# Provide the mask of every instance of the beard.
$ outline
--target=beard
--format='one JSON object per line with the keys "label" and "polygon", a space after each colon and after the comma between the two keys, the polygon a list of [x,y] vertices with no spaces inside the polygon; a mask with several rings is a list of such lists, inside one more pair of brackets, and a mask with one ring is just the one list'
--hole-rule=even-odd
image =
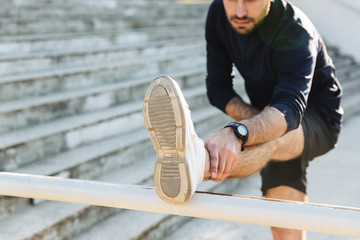
{"label": "beard", "polygon": [[[231,25],[235,32],[236,32],[241,35],[246,35],[252,33],[255,29],[257,25],[255,19],[247,16],[241,18],[235,15],[233,15],[230,17],[230,21]],[[231,23],[234,21],[245,21],[249,22],[247,27],[239,27]]]}
{"label": "beard", "polygon": [[[252,33],[253,32],[254,32],[258,25],[260,25],[264,19],[268,14],[270,9],[271,4],[270,2],[272,1],[268,1],[267,5],[266,5],[257,18],[249,17],[251,16],[238,17],[237,15],[233,15],[229,17],[229,21],[231,25],[235,32],[241,35],[247,35]],[[233,25],[233,21],[246,21],[250,23],[246,24],[248,25],[243,27],[236,26],[234,23]]]}

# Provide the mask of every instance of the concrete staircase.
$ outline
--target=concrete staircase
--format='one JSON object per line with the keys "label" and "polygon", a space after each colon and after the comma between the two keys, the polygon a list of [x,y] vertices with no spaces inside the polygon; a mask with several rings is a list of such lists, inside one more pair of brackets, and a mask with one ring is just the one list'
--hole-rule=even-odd
{"label": "concrete staircase", "polygon": [[[142,120],[142,100],[149,81],[161,75],[168,75],[179,81],[191,110],[196,129],[201,137],[205,137],[219,129],[230,119],[208,104],[204,81],[206,75],[205,60],[204,24],[208,3],[186,4],[169,1],[63,0],[4,0],[0,12],[0,115],[0,170],[14,172],[85,179],[93,179],[110,182],[152,186],[153,165],[156,156]],[[53,202],[0,196],[0,239],[160,239],[170,234],[182,224],[192,222],[191,218],[58,202]],[[360,96],[355,93],[359,89],[360,67],[350,57],[342,56],[336,48],[329,48],[337,66],[337,74],[345,90],[344,105],[348,119],[359,111]],[[203,190],[222,192],[237,192],[247,181],[230,180],[219,184],[207,182],[199,186]],[[237,83],[239,91],[243,92],[240,78]]]}

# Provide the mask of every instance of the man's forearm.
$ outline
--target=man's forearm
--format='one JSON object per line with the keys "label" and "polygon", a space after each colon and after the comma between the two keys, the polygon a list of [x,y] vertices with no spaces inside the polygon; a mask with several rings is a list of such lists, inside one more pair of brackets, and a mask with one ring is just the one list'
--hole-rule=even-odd
{"label": "man's forearm", "polygon": [[277,109],[272,107],[266,107],[262,112],[252,106],[246,103],[239,97],[235,97],[230,100],[226,107],[225,111],[229,116],[245,125],[248,129],[249,133],[249,138],[246,145],[253,145],[262,143],[273,140],[282,136],[286,132],[287,128],[287,123],[284,114]]}
{"label": "man's forearm", "polygon": [[240,97],[233,97],[226,106],[225,111],[227,115],[238,121],[252,117],[260,113],[260,111],[249,104],[245,103]]}
{"label": "man's forearm", "polygon": [[243,124],[248,128],[249,133],[249,137],[246,145],[253,145],[262,143],[270,141],[280,137],[286,132],[287,128],[287,123],[284,114],[277,109],[273,107],[267,107],[259,114],[253,117],[239,121]]}

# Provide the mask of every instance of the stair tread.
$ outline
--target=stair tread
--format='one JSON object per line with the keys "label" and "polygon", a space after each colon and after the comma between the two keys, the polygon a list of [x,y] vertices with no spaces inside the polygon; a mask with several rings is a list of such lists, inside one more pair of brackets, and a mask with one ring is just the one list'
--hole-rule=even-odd
{"label": "stair tread", "polygon": [[109,46],[105,46],[95,47],[91,49],[60,49],[56,52],[36,52],[14,53],[6,55],[5,53],[0,56],[0,61],[12,61],[20,59],[26,59],[47,58],[58,57],[76,55],[86,55],[98,53],[109,52],[109,53],[114,52],[132,49],[141,48],[147,48],[162,45],[167,45],[171,46],[171,45],[191,43],[195,45],[202,42],[204,40],[192,37],[185,38],[178,39],[160,40],[156,41],[152,40],[145,42],[141,42],[130,44]]}
{"label": "stair tread", "polygon": [[[22,239],[26,237],[30,237],[43,230],[63,220],[72,216],[76,216],[76,214],[90,207],[89,205],[51,201],[46,201],[36,205],[27,207],[14,213],[8,217],[0,220],[0,239]],[[127,167],[122,168],[97,179],[99,181],[106,181],[110,180],[114,183],[131,184],[136,184],[143,181],[145,179],[151,177],[152,172],[150,167],[153,163],[146,159],[138,162]],[[150,158],[154,160],[154,157]]]}
{"label": "stair tread", "polygon": [[[107,92],[111,92],[130,87],[148,83],[151,82],[146,78],[140,78],[134,79],[128,81],[124,81],[115,83],[103,84],[98,86],[94,86],[86,88],[62,91],[47,95],[27,98],[23,98],[14,100],[10,100],[2,103],[0,103],[0,114],[8,113],[11,112],[20,111],[23,109],[29,109],[35,107],[64,101],[76,98],[93,95],[98,95]],[[175,72],[171,74],[171,76],[180,77],[184,75],[188,75],[196,73],[203,73],[203,70],[195,68],[182,71]],[[203,86],[199,86],[188,90],[193,92],[202,89],[206,88]]]}
{"label": "stair tread", "polygon": [[126,113],[139,111],[140,108],[142,108],[142,101],[138,101],[122,105],[94,112],[87,113],[79,115],[67,117],[62,119],[55,120],[51,122],[41,124],[19,130],[6,133],[0,136],[0,149],[4,149],[36,139],[54,134],[59,132],[66,131],[101,122],[101,121],[121,115]]}
{"label": "stair tread", "polygon": [[[83,38],[87,39],[92,36],[101,35],[112,35],[117,34],[121,35],[128,32],[132,32],[136,33],[141,32],[155,32],[153,31],[161,32],[165,32],[170,31],[174,27],[166,26],[161,26],[157,27],[141,27],[134,29],[126,29],[100,30],[88,31],[68,33],[67,32],[57,33],[49,33],[33,34],[11,35],[0,36],[0,44],[3,42],[18,42],[16,41],[25,42],[30,42],[48,40],[60,40],[64,39]],[[197,25],[195,24],[191,26],[187,26],[188,31],[194,30],[202,27],[202,25]]]}
{"label": "stair tread", "polygon": [[[95,159],[113,152],[117,151],[122,148],[136,144],[141,141],[150,140],[144,125],[136,127],[138,129],[130,134],[122,135],[99,141],[64,152],[47,158],[41,161],[37,161],[31,164],[18,168],[12,171],[19,173],[34,174],[52,176],[68,170],[73,167],[83,164],[92,159]],[[211,107],[206,107],[192,112],[192,118],[195,124],[200,121],[221,114]]]}
{"label": "stair tread", "polygon": [[[23,143],[59,132],[78,128],[82,126],[94,124],[105,120],[114,118],[117,116],[129,113],[139,112],[142,108],[142,100],[138,100],[101,110],[67,117],[55,120],[15,131],[3,134],[0,137],[0,149],[7,148],[11,146]],[[49,99],[57,101],[60,99],[82,95],[99,89],[99,88],[94,88],[96,89],[82,90],[71,92],[65,92],[56,98],[52,96],[48,96],[37,98],[30,100],[22,100],[11,102],[7,104],[0,105],[0,112],[4,112],[9,111],[11,106],[15,110],[19,110],[20,107],[30,107],[35,105],[33,104],[48,104]],[[189,95],[200,92],[205,93],[204,86],[200,86],[183,92],[185,95]],[[113,85],[100,87],[101,89],[109,90]]]}
{"label": "stair tread", "polygon": [[[145,63],[154,62],[161,60],[180,59],[186,56],[193,55],[195,51],[184,51],[184,52],[176,54],[169,56],[150,56],[139,59],[136,58],[123,60],[110,63],[104,63],[90,64],[85,66],[67,67],[61,67],[57,69],[44,71],[40,73],[28,73],[11,76],[0,77],[0,84],[5,83],[25,81],[36,79],[39,79],[56,76],[61,76],[82,73],[94,72],[105,69],[109,69],[121,66],[129,66],[140,63],[145,64]],[[203,54],[203,51],[199,51],[199,53]]]}
{"label": "stair tread", "polygon": [[[79,240],[102,239],[102,240],[109,239],[114,239],[114,235],[119,239],[131,239],[138,234],[147,229],[154,227],[159,222],[166,218],[167,214],[148,212],[138,211],[132,210],[128,210],[120,214],[117,214],[104,221],[98,224],[84,233],[74,238],[74,240]],[[121,230],[118,229],[121,228]]]}
{"label": "stair tread", "polygon": [[91,159],[95,159],[113,152],[119,151],[120,148],[128,147],[141,141],[148,138],[145,127],[139,127],[138,131],[132,131],[132,134],[118,136],[88,144],[47,158],[41,161],[37,161],[31,164],[15,169],[14,172],[21,173],[42,175],[51,176],[57,175],[74,167],[84,164]]}

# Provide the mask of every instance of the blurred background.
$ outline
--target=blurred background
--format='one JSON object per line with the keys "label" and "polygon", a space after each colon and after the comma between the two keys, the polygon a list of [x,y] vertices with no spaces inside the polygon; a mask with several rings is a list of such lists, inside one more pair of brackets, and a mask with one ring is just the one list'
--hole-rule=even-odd
{"label": "blurred background", "polygon": [[[195,127],[200,136],[206,138],[231,120],[208,103],[205,86],[206,68],[206,58],[204,34],[204,23],[210,1],[132,0],[0,0],[0,171],[14,172],[152,186],[153,166],[156,156],[142,120],[142,104],[145,91],[150,81],[161,75],[169,75],[180,83],[191,110]],[[0,196],[0,239],[222,239],[271,239],[269,227],[126,210],[58,202]],[[344,89],[343,106],[345,110],[344,128],[337,149],[311,163],[309,170],[309,201],[313,202],[360,207],[359,175],[357,171],[360,167],[360,151],[357,138],[360,134],[360,96],[358,92],[360,88],[360,0],[293,0],[294,4],[301,8],[313,21],[324,38],[337,69],[336,73]],[[261,197],[259,175],[244,179],[232,179],[219,183],[205,182],[199,186],[201,190]],[[313,233],[309,233],[309,239],[341,239],[348,240],[352,238]],[[237,73],[235,85],[240,94],[244,94],[241,76]]]}

